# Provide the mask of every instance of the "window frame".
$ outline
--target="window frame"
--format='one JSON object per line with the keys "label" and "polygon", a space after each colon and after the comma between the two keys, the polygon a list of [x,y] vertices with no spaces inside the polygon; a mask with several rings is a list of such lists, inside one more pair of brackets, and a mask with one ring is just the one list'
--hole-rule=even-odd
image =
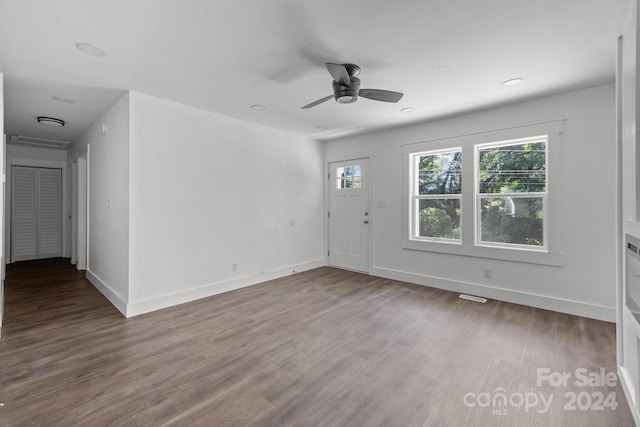
{"label": "window frame", "polygon": [[460,216],[462,219],[462,188],[460,193],[456,194],[435,194],[419,195],[419,166],[420,158],[426,155],[435,155],[443,153],[459,152],[462,154],[462,147],[452,147],[445,149],[441,149],[412,153],[411,158],[412,165],[411,170],[411,210],[412,214],[411,221],[411,238],[418,241],[427,241],[434,242],[434,241],[451,244],[461,244],[461,239],[454,239],[441,237],[419,236],[419,214],[417,214],[419,207],[420,200],[460,200]]}
{"label": "window frame", "polygon": [[[556,266],[565,266],[566,258],[563,248],[562,218],[564,214],[560,194],[560,143],[564,125],[563,119],[543,123],[470,133],[458,136],[441,137],[402,145],[403,196],[402,211],[402,249],[407,250],[424,251],[428,252]],[[545,249],[527,245],[502,244],[498,245],[480,243],[477,238],[476,213],[477,209],[476,182],[477,146],[536,138],[547,135],[546,152],[546,189],[544,237]],[[462,187],[460,209],[461,242],[441,239],[416,239],[413,234],[413,209],[414,172],[411,164],[417,153],[441,151],[451,151],[458,147],[462,147]]]}
{"label": "window frame", "polygon": [[[474,196],[475,244],[479,246],[519,249],[525,250],[546,252],[548,249],[549,228],[548,223],[549,219],[548,215],[549,175],[549,135],[541,135],[531,137],[521,138],[474,145]],[[543,142],[545,145],[545,192],[480,193],[480,152],[488,148],[498,148],[537,142]],[[482,240],[482,199],[496,199],[519,198],[538,198],[542,199],[543,207],[543,245],[539,246],[509,243],[486,241]]]}

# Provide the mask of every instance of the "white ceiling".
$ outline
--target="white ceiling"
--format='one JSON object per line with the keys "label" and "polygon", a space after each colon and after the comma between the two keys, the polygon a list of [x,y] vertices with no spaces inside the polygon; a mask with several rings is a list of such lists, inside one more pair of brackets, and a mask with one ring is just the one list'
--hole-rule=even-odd
{"label": "white ceiling", "polygon": [[[126,90],[133,90],[270,127],[322,139],[450,115],[614,80],[616,40],[630,15],[631,0],[321,0],[1,0],[0,5],[0,69],[5,79],[5,133],[53,139],[74,140]],[[362,87],[400,91],[406,95],[397,105],[360,98],[355,104],[341,105],[331,101],[305,111],[299,107],[332,93],[331,80],[323,62],[356,63],[362,68]],[[35,116],[53,116],[67,121],[65,128],[37,127]],[[88,56],[74,47],[79,42],[91,43],[108,53],[103,57]],[[500,83],[515,76],[526,79],[521,85],[506,87]],[[54,101],[53,96],[76,100],[71,104]],[[265,105],[264,112],[250,109],[253,104]],[[415,107],[414,113],[400,113],[402,107]]]}

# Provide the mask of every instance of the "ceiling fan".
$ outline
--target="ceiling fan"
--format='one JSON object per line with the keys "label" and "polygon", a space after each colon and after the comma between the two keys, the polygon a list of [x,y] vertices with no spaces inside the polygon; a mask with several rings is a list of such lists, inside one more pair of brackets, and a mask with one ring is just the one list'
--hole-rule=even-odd
{"label": "ceiling fan", "polygon": [[396,103],[403,97],[403,93],[385,90],[375,89],[360,89],[360,79],[357,77],[361,71],[360,67],[354,64],[345,64],[325,63],[326,67],[333,78],[333,94],[320,99],[301,107],[303,109],[311,108],[333,98],[339,103],[346,104],[355,102],[359,96],[373,100],[387,102]]}

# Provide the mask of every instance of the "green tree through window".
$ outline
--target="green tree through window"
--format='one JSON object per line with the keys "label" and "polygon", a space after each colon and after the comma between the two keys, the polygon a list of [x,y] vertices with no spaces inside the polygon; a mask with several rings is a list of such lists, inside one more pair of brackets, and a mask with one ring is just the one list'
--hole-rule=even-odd
{"label": "green tree through window", "polygon": [[[545,213],[547,209],[548,186],[547,177],[547,146],[548,136],[543,136],[508,141],[471,145],[461,148],[455,147],[421,152],[411,153],[412,176],[411,225],[411,240],[448,240],[454,243],[473,240],[475,245],[506,247],[515,245],[538,249],[545,249]],[[463,152],[466,161],[475,161],[474,168],[464,166],[467,172],[474,171],[475,176],[464,176],[466,189],[470,194],[463,196]],[[473,221],[465,222],[469,229],[462,229],[461,215],[474,216]],[[464,207],[461,202],[466,199]]]}
{"label": "green tree through window", "polygon": [[418,224],[416,228],[419,237],[450,239],[460,240],[460,207],[462,188],[462,151],[453,151],[426,153],[417,157],[417,193],[414,198],[414,208],[418,213],[416,217]]}
{"label": "green tree through window", "polygon": [[478,170],[479,174],[478,190],[480,215],[480,241],[485,242],[501,243],[536,246],[544,246],[544,208],[546,192],[546,142],[540,140],[520,144],[485,146],[479,148]]}

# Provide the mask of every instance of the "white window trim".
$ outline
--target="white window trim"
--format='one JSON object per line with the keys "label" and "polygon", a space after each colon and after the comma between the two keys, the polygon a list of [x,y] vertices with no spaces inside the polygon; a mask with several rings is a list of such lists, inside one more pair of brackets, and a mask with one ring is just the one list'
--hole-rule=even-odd
{"label": "white window trim", "polygon": [[446,149],[431,150],[418,152],[410,154],[411,170],[411,185],[410,189],[411,195],[411,204],[410,208],[412,213],[413,220],[410,226],[410,232],[411,240],[430,242],[437,242],[453,244],[461,244],[461,240],[435,237],[420,237],[416,231],[419,227],[419,221],[415,213],[417,210],[417,205],[420,200],[455,199],[460,200],[462,205],[462,194],[440,194],[418,195],[416,189],[418,185],[418,178],[417,167],[420,157],[426,155],[432,155],[450,152],[462,151],[462,147],[451,147]]}
{"label": "white window trim", "polygon": [[[537,136],[485,144],[475,144],[474,157],[474,183],[475,243],[476,246],[527,250],[541,252],[548,252],[549,232],[549,204],[548,197],[550,184],[548,167],[549,161],[549,135],[539,135]],[[509,193],[480,193],[479,188],[480,181],[479,180],[480,173],[479,169],[480,151],[486,149],[496,148],[542,141],[545,143],[545,192]],[[481,238],[481,200],[486,198],[541,198],[543,202],[543,245],[539,246],[483,241]]]}
{"label": "white window trim", "polygon": [[[565,262],[562,231],[560,226],[563,222],[561,205],[559,176],[560,150],[559,145],[564,123],[562,120],[549,122],[425,141],[402,146],[403,170],[403,215],[402,240],[404,249],[519,262],[557,266],[563,266]],[[524,139],[547,134],[546,160],[547,184],[548,188],[545,203],[545,249],[519,245],[500,246],[493,244],[488,245],[476,241],[478,232],[475,215],[465,215],[466,209],[476,211],[476,167],[475,154],[477,145]],[[411,239],[413,226],[410,222],[410,210],[413,205],[412,159],[416,153],[452,150],[456,148],[462,148],[463,170],[461,209],[461,241],[445,239]]]}

